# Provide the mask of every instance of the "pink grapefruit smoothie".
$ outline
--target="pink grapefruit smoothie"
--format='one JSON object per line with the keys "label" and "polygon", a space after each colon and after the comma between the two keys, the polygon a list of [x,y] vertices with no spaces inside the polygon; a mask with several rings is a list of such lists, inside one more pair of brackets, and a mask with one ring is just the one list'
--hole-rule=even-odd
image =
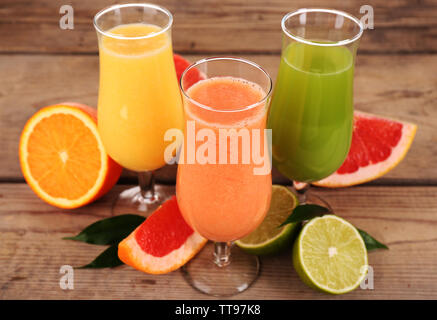
{"label": "pink grapefruit smoothie", "polygon": [[[179,163],[178,168],[176,193],[179,206],[185,220],[192,228],[206,238],[215,241],[225,242],[240,239],[254,230],[263,220],[269,207],[271,196],[271,171],[263,175],[255,175],[253,169],[260,166],[253,162],[252,155],[249,162],[242,161],[242,137],[238,141],[238,163],[230,164],[230,138],[226,137],[228,164],[219,163],[219,129],[234,129],[247,128],[251,134],[252,129],[259,129],[261,133],[261,146],[256,146],[250,141],[250,153],[254,146],[263,154],[264,138],[264,130],[266,126],[266,107],[265,102],[261,102],[265,96],[265,92],[258,85],[239,78],[223,77],[218,77],[200,81],[187,90],[187,95],[198,104],[186,99],[184,101],[185,117],[186,121],[184,147],[184,163]],[[187,127],[188,121],[194,121],[196,133],[205,128],[210,129],[215,133],[216,164],[201,164],[196,160],[194,164],[187,163]],[[206,139],[202,141],[196,141],[195,150],[205,143]]]}

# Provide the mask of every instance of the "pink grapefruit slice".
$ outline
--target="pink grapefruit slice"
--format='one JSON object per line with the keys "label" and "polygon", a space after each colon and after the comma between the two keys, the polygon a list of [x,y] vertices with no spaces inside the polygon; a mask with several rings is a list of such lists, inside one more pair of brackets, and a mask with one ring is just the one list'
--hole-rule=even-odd
{"label": "pink grapefruit slice", "polygon": [[[185,84],[184,82],[185,89],[186,89],[191,86],[195,83],[201,80],[205,79],[205,78],[198,69],[194,68],[192,68],[187,74],[184,79],[185,79]],[[178,81],[181,77],[183,73],[191,64],[191,63],[178,54],[174,54],[174,60]]]}
{"label": "pink grapefruit slice", "polygon": [[118,256],[124,263],[144,272],[152,274],[164,274],[175,270],[182,266],[192,258],[206,244],[207,240],[192,230],[185,221],[180,213],[176,198],[174,195],[160,207],[125,239],[118,245]]}
{"label": "pink grapefruit slice", "polygon": [[312,184],[324,187],[343,187],[355,185],[370,181],[378,178],[385,174],[398,165],[405,156],[411,145],[415,135],[417,127],[415,124],[399,121],[359,111],[354,111],[354,128],[351,147],[347,157],[343,164],[335,173],[324,179]]}

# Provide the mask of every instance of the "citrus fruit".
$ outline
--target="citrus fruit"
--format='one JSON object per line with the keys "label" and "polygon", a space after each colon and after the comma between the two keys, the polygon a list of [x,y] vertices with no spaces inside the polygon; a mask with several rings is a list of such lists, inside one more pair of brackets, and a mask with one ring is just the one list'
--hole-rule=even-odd
{"label": "citrus fruit", "polygon": [[118,251],[118,256],[124,263],[144,272],[152,274],[161,274],[173,271],[184,265],[188,261],[206,244],[207,240],[192,230],[185,221],[180,213],[176,198],[174,195],[173,197],[165,202],[124,240],[119,244]]}
{"label": "citrus fruit", "polygon": [[[186,60],[181,56],[177,54],[174,54],[174,60],[178,81],[181,77],[183,72],[192,64]],[[189,87],[200,80],[204,79],[204,78],[198,69],[194,68],[192,68],[187,74],[184,79],[185,79],[185,89],[189,88]]]}
{"label": "citrus fruit", "polygon": [[291,244],[294,233],[298,226],[296,223],[291,223],[279,228],[278,228],[288,217],[298,203],[296,196],[286,187],[278,185],[272,185],[272,196],[269,210],[263,222],[251,233],[245,237],[235,242],[240,248],[249,253],[259,255],[273,254],[281,251]]}
{"label": "citrus fruit", "polygon": [[76,208],[87,204],[95,200],[110,190],[117,181],[123,168],[113,161],[106,153],[97,131],[96,116],[96,110],[90,107],[75,103],[63,103],[42,108],[28,120],[22,132],[19,144],[19,155],[22,172],[25,179],[33,191],[43,200],[52,205],[62,208]]}
{"label": "citrus fruit", "polygon": [[327,215],[310,220],[305,224],[294,244],[293,253],[293,264],[298,274],[305,284],[313,288],[321,291],[333,294],[342,294],[353,290],[358,287],[365,277],[368,268],[367,251],[363,240],[355,227],[345,220],[334,215]]}
{"label": "citrus fruit", "polygon": [[324,179],[313,183],[315,185],[325,187],[341,187],[350,186],[370,181],[380,177],[392,169],[403,159],[410,147],[416,132],[416,125],[370,114],[358,111],[354,111],[354,127],[351,146],[347,157],[343,164],[335,173]]}

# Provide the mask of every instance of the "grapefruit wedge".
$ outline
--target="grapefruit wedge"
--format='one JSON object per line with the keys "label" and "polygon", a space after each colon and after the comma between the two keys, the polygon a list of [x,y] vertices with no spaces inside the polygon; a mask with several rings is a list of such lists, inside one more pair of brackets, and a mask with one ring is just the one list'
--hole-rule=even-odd
{"label": "grapefruit wedge", "polygon": [[180,213],[176,198],[175,195],[164,203],[125,239],[118,245],[118,256],[124,263],[146,273],[155,274],[164,274],[175,270],[182,266],[192,258],[206,244],[207,240],[191,229],[185,221]]}
{"label": "grapefruit wedge", "polygon": [[23,176],[33,191],[43,200],[52,205],[62,208],[70,209],[83,206],[99,198],[109,191],[117,181],[123,168],[112,160],[105,151],[97,130],[97,113],[95,109],[82,104],[68,102],[42,108],[28,120],[21,134],[19,145],[19,157]]}
{"label": "grapefruit wedge", "polygon": [[355,185],[370,181],[380,177],[388,172],[392,169],[404,158],[412,143],[417,128],[415,124],[399,121],[366,113],[359,111],[354,111],[354,128],[350,150],[346,159],[342,165],[335,173],[324,179],[312,184],[323,187],[343,187]]}

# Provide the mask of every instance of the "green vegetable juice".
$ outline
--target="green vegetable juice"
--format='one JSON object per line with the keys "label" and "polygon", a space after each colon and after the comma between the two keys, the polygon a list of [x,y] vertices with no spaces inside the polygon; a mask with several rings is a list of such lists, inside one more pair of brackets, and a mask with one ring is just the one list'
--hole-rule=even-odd
{"label": "green vegetable juice", "polygon": [[299,43],[292,43],[283,50],[279,71],[270,109],[268,125],[272,130],[273,140],[272,151],[273,163],[280,172],[291,179],[303,182],[315,181],[326,177],[337,170],[342,164],[346,157],[350,147],[353,125],[353,79],[354,61],[352,53],[345,47],[318,46]]}

